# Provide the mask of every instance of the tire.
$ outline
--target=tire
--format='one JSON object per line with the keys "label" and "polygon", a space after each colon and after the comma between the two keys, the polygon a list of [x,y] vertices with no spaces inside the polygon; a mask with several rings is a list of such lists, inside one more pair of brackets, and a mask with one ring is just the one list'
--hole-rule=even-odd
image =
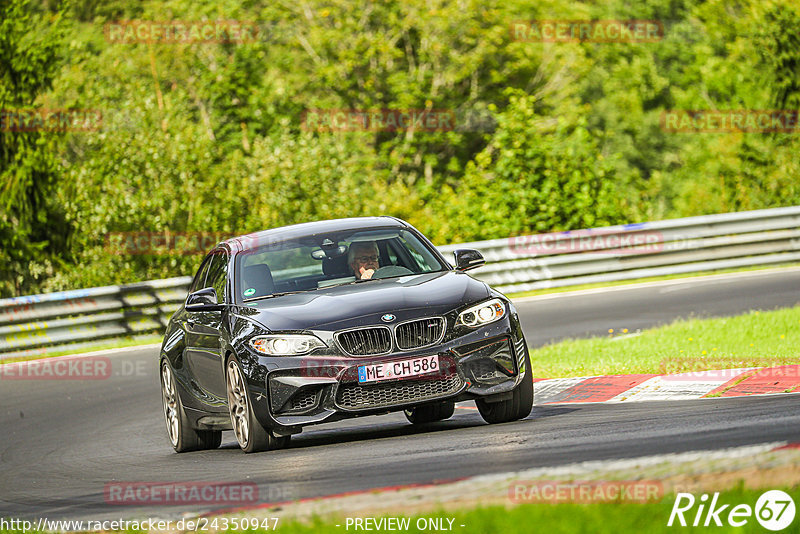
{"label": "tire", "polygon": [[283,448],[287,446],[291,436],[277,437],[270,431],[261,426],[255,416],[252,405],[241,368],[235,358],[231,357],[226,364],[226,380],[229,411],[233,430],[240,447],[245,453],[250,453]]}
{"label": "tire", "polygon": [[162,360],[160,375],[161,379],[162,403],[169,440],[175,451],[179,453],[196,450],[213,449],[218,448],[221,443],[222,431],[204,430],[199,430],[192,428],[185,412],[175,380],[174,374],[167,360]]}
{"label": "tire", "polygon": [[533,405],[533,380],[529,356],[526,354],[525,363],[525,374],[522,381],[512,392],[512,398],[504,401],[499,402],[489,403],[481,399],[476,399],[476,405],[482,417],[487,423],[492,424],[508,422],[525,418],[531,413]]}
{"label": "tire", "polygon": [[444,420],[450,418],[454,413],[455,403],[447,401],[441,403],[424,405],[409,409],[403,410],[408,421],[413,424],[424,424]]}

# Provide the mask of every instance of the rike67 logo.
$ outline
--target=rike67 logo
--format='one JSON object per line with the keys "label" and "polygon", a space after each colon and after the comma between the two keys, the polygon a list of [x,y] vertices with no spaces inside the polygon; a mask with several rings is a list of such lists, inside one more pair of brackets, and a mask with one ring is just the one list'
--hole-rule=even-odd
{"label": "rike67 logo", "polygon": [[714,493],[709,503],[709,494],[704,494],[697,500],[693,494],[687,493],[678,493],[666,526],[690,526],[697,527],[721,526],[727,525],[735,527],[743,527],[754,517],[763,528],[773,531],[782,531],[792,524],[796,511],[795,504],[791,496],[781,490],[771,490],[762,494],[758,499],[754,508],[747,504],[733,504],[720,502],[720,493]]}

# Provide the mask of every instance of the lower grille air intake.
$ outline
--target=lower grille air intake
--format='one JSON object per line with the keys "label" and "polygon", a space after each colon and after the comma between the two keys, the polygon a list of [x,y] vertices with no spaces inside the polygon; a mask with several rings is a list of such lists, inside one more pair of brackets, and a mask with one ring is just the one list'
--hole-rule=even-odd
{"label": "lower grille air intake", "polygon": [[361,384],[353,384],[343,385],[338,391],[336,400],[338,405],[345,409],[365,409],[385,407],[438,398],[458,392],[464,383],[458,374],[451,374],[446,376],[433,379],[404,380],[390,383]]}

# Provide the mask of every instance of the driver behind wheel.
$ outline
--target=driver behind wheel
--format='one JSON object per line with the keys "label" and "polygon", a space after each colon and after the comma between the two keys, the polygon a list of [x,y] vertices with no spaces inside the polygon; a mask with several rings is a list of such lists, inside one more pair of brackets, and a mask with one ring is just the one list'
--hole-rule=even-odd
{"label": "driver behind wheel", "polygon": [[374,273],[379,267],[378,261],[379,251],[376,243],[372,241],[356,242],[351,245],[348,254],[348,264],[353,271],[357,280],[362,280],[371,279]]}

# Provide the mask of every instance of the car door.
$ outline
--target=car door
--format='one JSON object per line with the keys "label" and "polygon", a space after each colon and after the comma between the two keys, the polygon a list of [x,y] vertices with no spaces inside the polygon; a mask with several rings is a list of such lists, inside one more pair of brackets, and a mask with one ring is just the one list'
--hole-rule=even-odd
{"label": "car door", "polygon": [[[223,316],[227,311],[187,311],[186,332],[186,354],[187,362],[204,402],[210,406],[223,408],[226,401],[226,386],[224,374],[224,354],[222,346],[222,332]],[[219,303],[225,303],[228,297],[227,282],[229,254],[223,249],[216,249],[209,256],[207,274],[202,288],[211,287],[215,289]]]}

